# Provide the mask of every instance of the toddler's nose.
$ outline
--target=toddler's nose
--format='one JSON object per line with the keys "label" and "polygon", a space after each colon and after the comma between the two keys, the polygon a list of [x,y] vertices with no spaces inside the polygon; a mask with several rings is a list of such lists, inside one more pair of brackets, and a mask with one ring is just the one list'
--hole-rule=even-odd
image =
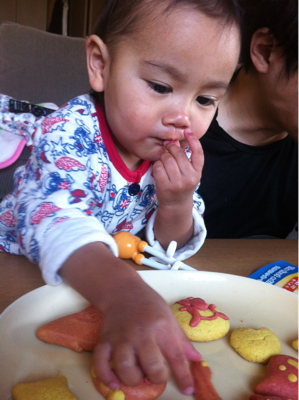
{"label": "toddler's nose", "polygon": [[183,129],[181,130],[188,129],[190,126],[190,121],[188,113],[186,111],[178,110],[176,111],[169,112],[164,115],[162,119],[162,122],[164,126],[168,126],[170,125],[176,128],[177,129]]}

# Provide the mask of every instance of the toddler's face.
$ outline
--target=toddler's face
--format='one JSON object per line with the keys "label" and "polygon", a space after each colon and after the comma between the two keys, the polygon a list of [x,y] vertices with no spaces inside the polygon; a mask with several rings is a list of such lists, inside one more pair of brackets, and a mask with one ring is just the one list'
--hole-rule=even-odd
{"label": "toddler's face", "polygon": [[124,38],[117,47],[107,73],[104,77],[105,107],[107,119],[120,155],[130,169],[135,169],[140,159],[156,161],[165,150],[164,141],[181,141],[181,147],[186,147],[183,134],[184,129],[191,129],[198,139],[205,133],[213,117],[220,99],[225,92],[237,64],[239,53],[239,35],[237,27],[221,27],[221,21],[210,18],[199,12],[185,8],[180,8],[156,18],[152,24],[147,26],[140,32],[136,32],[133,36]]}

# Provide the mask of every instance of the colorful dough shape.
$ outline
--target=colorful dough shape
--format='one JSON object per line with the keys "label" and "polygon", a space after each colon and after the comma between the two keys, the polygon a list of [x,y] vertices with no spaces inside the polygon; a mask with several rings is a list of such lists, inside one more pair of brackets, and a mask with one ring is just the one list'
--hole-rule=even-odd
{"label": "colorful dough shape", "polygon": [[270,395],[275,396],[279,396],[284,397],[290,400],[298,400],[298,359],[285,355],[278,355],[272,357],[269,362],[267,366],[266,377],[259,383],[258,383],[254,389],[255,393],[268,396]]}
{"label": "colorful dough shape", "polygon": [[101,382],[96,376],[92,369],[92,375],[94,384],[96,388],[99,392],[105,399],[112,400],[154,400],[158,398],[164,391],[166,387],[166,383],[164,384],[155,384],[151,382],[146,378],[144,380],[140,385],[134,387],[130,387],[125,385],[121,383],[119,390],[113,390],[108,387]]}
{"label": "colorful dough shape", "polygon": [[60,377],[46,379],[44,380],[31,383],[21,383],[15,386],[12,391],[12,396],[13,400],[36,400],[34,399],[43,400],[78,400],[69,389],[67,379],[63,376],[58,376]]}
{"label": "colorful dough shape", "polygon": [[191,365],[191,370],[193,374],[195,386],[195,398],[198,400],[221,400],[215,389],[212,384],[211,379],[211,371],[206,361],[202,360],[198,362],[193,362]]}
{"label": "colorful dough shape", "polygon": [[256,330],[248,328],[238,328],[233,330],[230,337],[230,344],[240,355],[242,357],[248,361],[252,362],[261,363],[267,363],[272,356],[277,355],[281,353],[281,347],[280,343],[278,339],[272,331],[266,328],[261,328]]}
{"label": "colorful dough shape", "polygon": [[77,352],[88,351],[92,351],[99,339],[103,317],[99,310],[98,310],[93,306],[89,306],[84,310],[52,321],[42,326],[37,330],[36,335],[38,339],[44,342],[61,346],[66,347]]}
{"label": "colorful dough shape", "polygon": [[230,327],[229,318],[218,310],[215,305],[206,303],[203,299],[190,297],[179,301],[172,305],[171,308],[179,324],[191,341],[204,342],[220,339],[228,333]]}

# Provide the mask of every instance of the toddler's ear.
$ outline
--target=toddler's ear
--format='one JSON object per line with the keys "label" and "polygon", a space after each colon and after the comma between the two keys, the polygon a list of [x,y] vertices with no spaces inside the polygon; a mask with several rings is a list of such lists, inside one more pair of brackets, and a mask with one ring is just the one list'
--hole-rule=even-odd
{"label": "toddler's ear", "polygon": [[90,84],[93,90],[97,92],[103,92],[105,89],[105,77],[108,70],[110,61],[109,54],[107,47],[104,43],[97,35],[92,35],[87,38],[86,42],[86,46],[87,66]]}

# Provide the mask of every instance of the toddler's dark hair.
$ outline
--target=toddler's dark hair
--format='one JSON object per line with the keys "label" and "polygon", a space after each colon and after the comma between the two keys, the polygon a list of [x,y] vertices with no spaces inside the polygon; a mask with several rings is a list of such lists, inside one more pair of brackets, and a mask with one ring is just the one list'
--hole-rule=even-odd
{"label": "toddler's dark hair", "polygon": [[[122,36],[128,35],[136,31],[141,24],[145,22],[145,17],[152,14],[159,4],[163,4],[162,0],[107,0],[105,5],[93,30],[93,33],[100,37],[106,45],[111,47]],[[195,10],[199,11],[210,17],[218,19],[223,24],[231,24],[236,23],[239,27],[241,24],[241,12],[237,0],[169,0],[165,2],[165,12],[178,6],[187,6],[191,7]]]}
{"label": "toddler's dark hair", "polygon": [[241,54],[241,61],[246,71],[253,70],[253,66],[250,55],[250,46],[252,37],[255,31],[261,28],[267,27],[273,35],[277,42],[277,46],[280,47],[285,58],[285,71],[288,76],[298,70],[298,0],[239,0],[239,4],[243,11],[242,37]]}

